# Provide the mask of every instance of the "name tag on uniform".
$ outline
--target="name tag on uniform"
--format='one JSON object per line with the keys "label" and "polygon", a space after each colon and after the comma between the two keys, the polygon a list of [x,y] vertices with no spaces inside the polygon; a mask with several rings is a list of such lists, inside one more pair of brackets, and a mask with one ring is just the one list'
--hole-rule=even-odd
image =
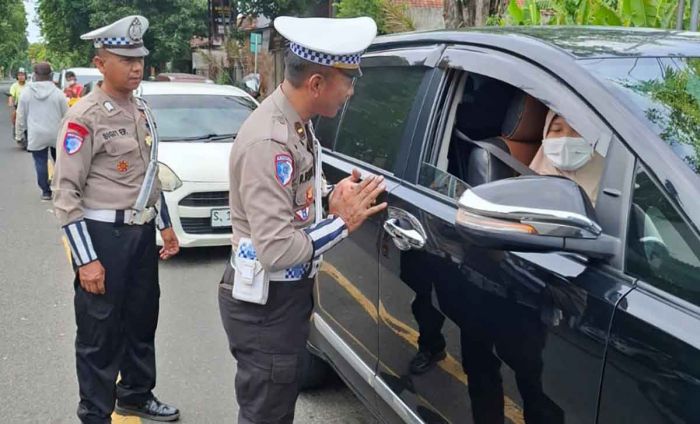
{"label": "name tag on uniform", "polygon": [[232,297],[241,301],[265,305],[268,299],[269,287],[269,275],[263,268],[261,263],[257,260],[255,251],[251,239],[241,238],[239,241],[236,253],[231,259],[231,264],[235,271],[232,293]]}

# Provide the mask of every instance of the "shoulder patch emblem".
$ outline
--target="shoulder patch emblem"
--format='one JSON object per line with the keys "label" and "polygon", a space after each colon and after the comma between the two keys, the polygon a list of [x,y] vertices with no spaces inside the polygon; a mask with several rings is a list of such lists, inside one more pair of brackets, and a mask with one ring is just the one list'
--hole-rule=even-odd
{"label": "shoulder patch emblem", "polygon": [[295,219],[302,222],[308,220],[309,216],[310,208],[308,206],[303,209],[301,209],[295,212]]}
{"label": "shoulder patch emblem", "polygon": [[89,132],[85,127],[77,123],[73,122],[68,122],[67,129],[64,138],[63,145],[64,149],[68,155],[72,155],[78,152],[81,148],[84,142],[84,138]]}
{"label": "shoulder patch emblem", "polygon": [[285,187],[291,182],[293,173],[293,160],[291,156],[287,154],[278,154],[275,158],[275,175],[278,182],[284,187]]}

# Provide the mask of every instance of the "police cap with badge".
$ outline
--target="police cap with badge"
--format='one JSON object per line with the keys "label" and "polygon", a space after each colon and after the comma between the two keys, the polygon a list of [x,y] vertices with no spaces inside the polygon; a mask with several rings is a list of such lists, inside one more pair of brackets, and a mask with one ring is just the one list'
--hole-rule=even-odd
{"label": "police cap with badge", "polygon": [[121,19],[111,24],[81,35],[80,39],[87,40],[92,40],[95,48],[103,48],[109,52],[117,55],[129,57],[143,57],[149,54],[148,49],[144,46],[143,39],[143,35],[149,27],[149,22],[145,17],[137,15],[133,15]]}
{"label": "police cap with badge", "polygon": [[288,47],[292,53],[310,62],[342,70],[352,76],[361,76],[360,63],[361,56],[376,36],[377,30],[376,24],[372,18],[364,17],[345,19],[317,18],[299,18],[284,16],[275,19],[274,24],[275,29],[290,42]]}

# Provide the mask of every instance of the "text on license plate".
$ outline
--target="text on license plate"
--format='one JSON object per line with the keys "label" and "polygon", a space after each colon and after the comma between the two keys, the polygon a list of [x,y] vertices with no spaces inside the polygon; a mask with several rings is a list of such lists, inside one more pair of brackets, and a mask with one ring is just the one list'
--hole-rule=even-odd
{"label": "text on license plate", "polygon": [[231,225],[230,209],[213,209],[211,212],[211,227],[230,227]]}

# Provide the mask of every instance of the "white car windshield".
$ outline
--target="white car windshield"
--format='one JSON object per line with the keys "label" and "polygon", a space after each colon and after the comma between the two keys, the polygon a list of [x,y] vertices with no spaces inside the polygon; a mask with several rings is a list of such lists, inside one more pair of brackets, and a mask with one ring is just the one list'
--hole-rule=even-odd
{"label": "white car windshield", "polygon": [[234,138],[243,122],[257,106],[253,101],[245,97],[232,95],[144,95],[152,110],[158,127],[158,133],[161,141],[210,142],[229,142]]}

